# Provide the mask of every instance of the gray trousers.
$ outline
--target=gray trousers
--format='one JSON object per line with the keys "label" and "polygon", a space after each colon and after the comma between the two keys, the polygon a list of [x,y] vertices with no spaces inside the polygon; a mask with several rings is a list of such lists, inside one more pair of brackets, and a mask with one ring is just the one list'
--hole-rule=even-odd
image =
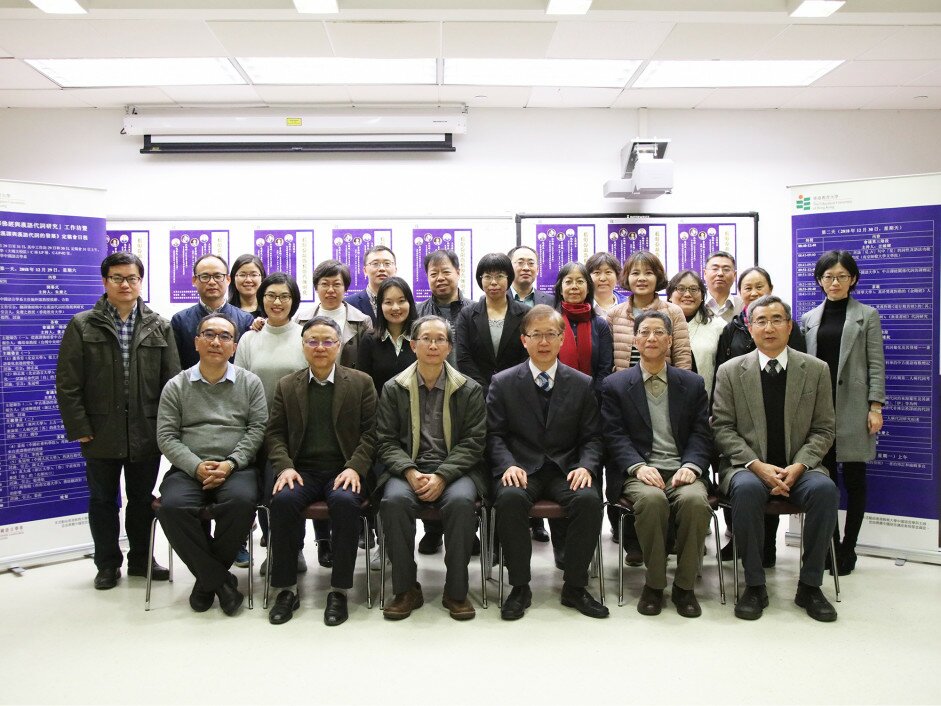
{"label": "gray trousers", "polygon": [[[822,584],[825,560],[838,516],[839,492],[832,480],[824,473],[809,471],[802,474],[791,490],[788,500],[806,512],[803,530],[804,561],[800,571],[800,581],[808,585],[818,587]],[[764,507],[771,497],[769,488],[753,473],[746,469],[735,474],[730,481],[730,496],[735,539],[744,570],[746,586],[758,586],[765,584],[762,556],[764,541]]]}
{"label": "gray trousers", "polygon": [[438,508],[441,512],[444,534],[446,576],[444,589],[447,596],[456,601],[466,600],[468,589],[468,569],[477,523],[474,507],[478,496],[476,486],[471,478],[464,476],[447,485],[437,501],[433,503],[422,503],[405,479],[396,477],[390,478],[385,485],[379,509],[382,525],[392,562],[392,581],[394,594],[403,593],[414,587],[417,577],[417,566],[414,555],[415,547],[416,517],[422,506]]}

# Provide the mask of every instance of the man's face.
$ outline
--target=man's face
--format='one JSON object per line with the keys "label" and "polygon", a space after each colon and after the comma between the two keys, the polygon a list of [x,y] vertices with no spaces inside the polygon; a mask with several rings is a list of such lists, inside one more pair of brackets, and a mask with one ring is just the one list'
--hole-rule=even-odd
{"label": "man's face", "polygon": [[770,357],[775,357],[783,351],[787,344],[794,323],[787,318],[787,313],[782,304],[776,302],[770,305],[758,307],[754,309],[749,318],[749,330],[758,350]]}
{"label": "man's face", "polygon": [[453,298],[457,294],[460,275],[460,271],[446,258],[441,258],[430,263],[426,274],[433,294],[436,298],[444,300]]}
{"label": "man's face", "polygon": [[215,257],[206,257],[196,267],[195,274],[192,280],[193,285],[196,289],[200,298],[204,302],[216,302],[223,300],[230,280],[222,261]]}
{"label": "man's face", "polygon": [[417,338],[411,341],[411,348],[415,353],[419,363],[425,365],[435,366],[443,364],[450,352],[451,345],[448,341],[448,334],[447,323],[436,321],[431,321],[422,325]]}
{"label": "man's face", "polygon": [[327,310],[333,310],[339,308],[342,302],[345,292],[345,287],[342,275],[338,275],[321,277],[317,282],[316,287],[317,295],[323,308]]}
{"label": "man's face", "polygon": [[559,328],[556,320],[552,317],[541,317],[530,322],[528,331],[521,336],[523,344],[533,362],[539,367],[547,369],[558,356],[562,343],[562,332]]}
{"label": "man's face", "polygon": [[378,289],[379,285],[386,279],[396,275],[397,270],[394,257],[391,252],[384,250],[379,250],[368,255],[364,267],[364,272],[369,280],[370,286],[374,289]]}
{"label": "man's face", "polygon": [[536,279],[538,271],[538,263],[536,253],[528,248],[522,247],[513,252],[512,263],[515,275],[514,284],[518,285],[518,289],[529,289],[534,283]]}
{"label": "man's face", "polygon": [[[107,300],[114,306],[125,305],[136,301],[140,295],[142,281],[137,266],[132,264],[109,266],[108,274],[103,280]],[[118,282],[112,281],[112,277]]]}
{"label": "man's face", "polygon": [[635,345],[638,349],[641,359],[655,371],[661,368],[672,345],[672,336],[668,334],[664,322],[657,318],[648,318],[641,322],[635,335]]}
{"label": "man's face", "polygon": [[310,367],[324,369],[332,367],[335,363],[340,350],[339,338],[335,329],[327,325],[315,325],[307,329],[303,334],[302,339],[304,355]]}
{"label": "man's face", "polygon": [[228,321],[222,318],[212,318],[203,322],[195,338],[195,346],[201,362],[220,364],[228,360],[234,355],[236,348],[234,326]]}
{"label": "man's face", "polygon": [[707,261],[703,274],[703,276],[709,292],[715,298],[717,294],[721,297],[727,297],[730,292],[732,284],[735,280],[736,274],[735,266],[732,260],[728,258],[719,256],[721,257],[714,257]]}

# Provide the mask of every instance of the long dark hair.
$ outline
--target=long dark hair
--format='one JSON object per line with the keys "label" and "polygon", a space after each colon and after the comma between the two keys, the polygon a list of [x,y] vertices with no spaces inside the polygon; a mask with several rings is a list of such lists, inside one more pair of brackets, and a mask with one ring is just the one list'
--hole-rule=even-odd
{"label": "long dark hair", "polygon": [[379,286],[376,297],[376,326],[374,330],[374,334],[377,340],[381,341],[388,329],[388,325],[382,307],[382,303],[386,293],[390,288],[395,287],[401,290],[409,306],[409,312],[403,324],[403,333],[410,333],[413,322],[417,320],[417,309],[411,288],[404,279],[396,276],[385,279]]}
{"label": "long dark hair", "polygon": [[712,319],[714,315],[711,309],[706,306],[705,299],[707,291],[706,286],[698,272],[691,269],[686,269],[673,276],[667,285],[666,294],[667,301],[671,301],[672,295],[681,281],[686,277],[690,276],[694,278],[697,285],[700,289],[702,299],[698,308],[691,319],[698,317],[701,323],[706,324]]}
{"label": "long dark hair", "polygon": [[[237,257],[231,268],[230,275],[230,282],[228,288],[228,292],[227,301],[237,308],[241,308],[241,303],[240,294],[236,287],[236,275],[239,270],[246,265],[253,264],[259,269],[261,276],[261,280],[265,279],[267,275],[265,267],[262,261],[256,256],[252,254],[244,254]],[[262,308],[259,301],[257,305],[258,310]]]}

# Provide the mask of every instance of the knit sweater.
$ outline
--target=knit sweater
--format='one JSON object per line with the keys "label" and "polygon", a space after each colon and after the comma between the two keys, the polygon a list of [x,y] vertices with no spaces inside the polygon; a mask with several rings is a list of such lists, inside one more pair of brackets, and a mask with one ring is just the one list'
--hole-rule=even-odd
{"label": "knit sweater", "polygon": [[273,401],[279,378],[304,368],[308,365],[304,355],[300,324],[292,321],[282,326],[273,326],[268,322],[261,331],[251,331],[243,335],[239,342],[235,357],[235,364],[256,374],[262,382],[269,408]]}
{"label": "knit sweater", "polygon": [[688,323],[688,327],[692,353],[696,368],[696,372],[703,378],[707,395],[711,395],[716,367],[716,356],[719,339],[725,327],[725,321],[717,315],[707,323],[702,323],[698,313]]}

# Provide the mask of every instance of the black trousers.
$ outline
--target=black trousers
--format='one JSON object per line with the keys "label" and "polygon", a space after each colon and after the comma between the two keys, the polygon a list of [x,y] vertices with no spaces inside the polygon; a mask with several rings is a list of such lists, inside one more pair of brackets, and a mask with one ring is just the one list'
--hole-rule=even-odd
{"label": "black trousers", "polygon": [[[867,497],[867,485],[866,481],[867,467],[865,462],[839,462],[844,487],[846,491],[847,501],[843,544],[850,549],[855,548],[864,517]],[[835,442],[822,461],[822,465],[828,470],[831,480],[839,485],[837,469],[838,463],[836,459],[837,451]],[[840,546],[839,526],[834,531],[835,542]]]}

